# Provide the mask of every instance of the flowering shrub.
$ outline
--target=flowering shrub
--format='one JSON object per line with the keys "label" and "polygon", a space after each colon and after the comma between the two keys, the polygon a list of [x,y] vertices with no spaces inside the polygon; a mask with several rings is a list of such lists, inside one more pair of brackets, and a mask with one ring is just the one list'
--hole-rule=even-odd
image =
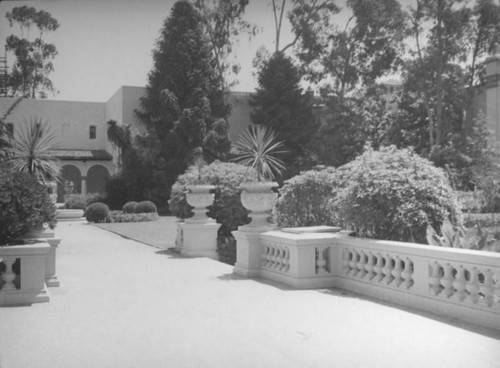
{"label": "flowering shrub", "polygon": [[109,212],[109,209],[107,205],[103,203],[99,202],[95,202],[88,206],[85,211],[85,216],[87,220],[87,221],[92,222],[101,223],[99,222],[104,222]]}
{"label": "flowering shrub", "polygon": [[37,182],[35,178],[27,174],[19,172],[13,173],[8,171],[0,172],[0,245],[4,245],[27,232],[30,230],[39,228],[46,224],[52,229],[56,226],[56,209],[54,203],[52,202],[45,186]]}
{"label": "flowering shrub", "polygon": [[460,211],[454,198],[453,192],[443,171],[433,166],[431,162],[419,156],[409,149],[400,150],[392,146],[375,151],[369,148],[353,161],[340,168],[342,189],[334,202],[334,206],[346,225],[350,225],[360,236],[390,240],[413,241],[426,244],[426,229],[429,225],[439,229],[443,221],[451,216],[453,221],[457,219]]}
{"label": "flowering shrub", "polygon": [[336,190],[338,186],[338,179],[334,169],[328,169],[320,171],[308,171],[294,177],[286,181],[283,187],[279,191],[280,195],[273,210],[273,214],[274,222],[280,227],[294,227],[328,225],[339,225],[340,221],[333,210],[330,202],[335,196]]}
{"label": "flowering shrub", "polygon": [[104,222],[109,223],[116,223],[135,222],[139,222],[154,221],[158,220],[159,216],[156,212],[152,213],[123,213],[125,212],[114,210],[116,211],[109,211],[109,212],[104,221]]}
{"label": "flowering shrub", "polygon": [[122,209],[123,213],[134,213],[134,209],[138,202],[132,201],[130,201],[125,204]]}
{"label": "flowering shrub", "polygon": [[155,213],[157,212],[157,208],[155,204],[153,202],[149,201],[141,201],[134,206],[134,213],[138,214],[139,213]]}

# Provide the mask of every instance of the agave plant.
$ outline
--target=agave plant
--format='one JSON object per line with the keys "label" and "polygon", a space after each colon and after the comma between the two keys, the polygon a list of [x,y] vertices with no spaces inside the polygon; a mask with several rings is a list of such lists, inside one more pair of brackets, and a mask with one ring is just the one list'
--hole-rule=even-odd
{"label": "agave plant", "polygon": [[494,239],[490,232],[481,228],[480,224],[478,223],[472,228],[467,229],[462,226],[453,226],[449,220],[445,220],[441,227],[441,232],[442,236],[438,235],[436,231],[429,224],[427,228],[427,240],[430,245],[457,248],[477,250],[499,251],[500,247],[497,240]]}
{"label": "agave plant", "polygon": [[233,160],[238,163],[253,168],[257,171],[257,178],[260,183],[263,178],[273,180],[276,175],[281,175],[285,169],[284,163],[277,156],[286,152],[283,148],[283,141],[278,141],[275,131],[265,126],[249,126],[248,130],[242,133],[235,145],[237,153],[237,157]]}
{"label": "agave plant", "polygon": [[47,122],[38,117],[31,117],[22,127],[19,133],[12,142],[12,147],[9,152],[8,162],[14,170],[25,172],[33,176],[38,180],[44,183],[48,180],[58,179],[60,172],[59,160],[54,155],[54,150],[58,148],[59,144],[56,139]]}

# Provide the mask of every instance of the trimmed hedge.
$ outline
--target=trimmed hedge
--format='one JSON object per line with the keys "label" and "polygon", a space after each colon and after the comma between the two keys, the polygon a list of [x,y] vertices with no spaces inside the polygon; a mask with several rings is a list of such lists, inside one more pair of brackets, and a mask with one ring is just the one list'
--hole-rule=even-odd
{"label": "trimmed hedge", "polygon": [[426,244],[426,229],[429,224],[434,228],[439,228],[444,220],[450,218],[454,221],[459,220],[461,212],[455,200],[455,196],[446,176],[442,170],[433,166],[430,161],[419,156],[410,149],[397,149],[394,145],[375,151],[370,148],[351,162],[340,168],[340,180],[342,189],[332,204],[346,225],[351,226],[359,236],[389,240],[410,241]]}
{"label": "trimmed hedge", "polygon": [[128,202],[123,206],[122,211],[125,213],[134,213],[134,207],[139,203],[135,201],[131,201],[129,202]]}
{"label": "trimmed hedge", "polygon": [[25,173],[18,172],[2,171],[0,174],[0,245],[5,245],[32,229],[37,229],[46,224],[52,229],[56,226],[56,209],[54,204],[51,200],[46,187],[38,182],[35,178]]}
{"label": "trimmed hedge", "polygon": [[149,201],[141,201],[134,206],[134,213],[138,214],[139,213],[157,213],[157,208],[155,204],[153,202]]}
{"label": "trimmed hedge", "polygon": [[340,220],[332,208],[331,203],[339,184],[335,169],[327,169],[320,171],[310,171],[304,172],[286,181],[283,186],[279,191],[280,195],[273,210],[273,218],[275,223],[280,227],[297,227],[327,225],[331,226],[340,225]]}
{"label": "trimmed hedge", "polygon": [[88,206],[85,211],[85,216],[87,220],[86,221],[99,223],[104,222],[109,212],[109,207],[105,204],[101,202],[95,202]]}

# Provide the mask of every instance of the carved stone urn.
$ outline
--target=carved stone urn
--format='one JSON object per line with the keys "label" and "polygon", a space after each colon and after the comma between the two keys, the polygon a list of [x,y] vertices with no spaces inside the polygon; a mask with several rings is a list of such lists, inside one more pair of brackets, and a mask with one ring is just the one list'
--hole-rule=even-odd
{"label": "carved stone urn", "polygon": [[186,222],[194,223],[198,223],[213,222],[206,214],[208,205],[209,206],[213,203],[214,197],[213,191],[216,187],[213,185],[187,185],[186,199],[188,204],[194,207],[193,212],[194,212],[194,216],[186,220]]}
{"label": "carved stone urn", "polygon": [[242,189],[241,197],[241,201],[244,207],[251,211],[249,215],[252,219],[251,223],[246,226],[255,227],[268,227],[271,225],[267,220],[274,205],[277,199],[278,194],[273,192],[272,188],[279,186],[276,182],[250,182],[241,184]]}

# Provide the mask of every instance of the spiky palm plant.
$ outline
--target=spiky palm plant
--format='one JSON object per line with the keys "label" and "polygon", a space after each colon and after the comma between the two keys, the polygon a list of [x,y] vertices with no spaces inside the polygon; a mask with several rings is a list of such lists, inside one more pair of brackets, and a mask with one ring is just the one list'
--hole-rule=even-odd
{"label": "spiky palm plant", "polygon": [[25,172],[33,176],[38,180],[44,183],[48,180],[58,180],[60,173],[60,168],[59,161],[54,155],[54,150],[58,148],[59,144],[56,139],[47,122],[36,116],[30,118],[22,127],[18,136],[15,136],[12,142],[12,147],[9,152],[8,162],[14,170]]}
{"label": "spiky palm plant", "polygon": [[286,168],[282,160],[276,156],[287,152],[281,148],[283,147],[283,141],[278,141],[276,133],[270,127],[258,125],[260,126],[250,126],[240,137],[235,146],[237,152],[237,156],[234,161],[243,165],[253,168],[257,171],[257,178],[259,182],[264,178],[273,180],[277,175],[281,175]]}

